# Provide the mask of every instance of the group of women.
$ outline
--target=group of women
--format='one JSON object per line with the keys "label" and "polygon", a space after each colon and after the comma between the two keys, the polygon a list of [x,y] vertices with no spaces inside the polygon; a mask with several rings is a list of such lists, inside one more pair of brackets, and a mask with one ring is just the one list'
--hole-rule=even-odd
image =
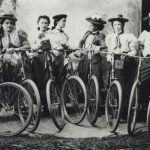
{"label": "group of women", "polygon": [[[34,43],[29,43],[27,35],[24,31],[16,29],[16,24],[17,18],[12,14],[5,14],[1,17],[0,42],[0,46],[1,52],[6,52],[3,54],[3,58],[7,65],[3,65],[4,75],[4,80],[11,80],[12,76],[14,76],[14,66],[17,67],[20,56],[21,51],[26,53],[26,57],[31,56],[33,57],[31,63],[31,72],[33,81],[35,82],[40,92],[42,98],[43,103],[46,107],[45,94],[45,85],[49,77],[49,71],[43,51],[41,49],[41,41],[48,39],[50,40],[50,48],[52,52],[52,59],[54,67],[54,74],[58,83],[60,82],[65,75],[66,72],[64,68],[64,56],[63,49],[69,49],[68,41],[69,39],[67,35],[63,29],[66,25],[67,15],[65,14],[61,14],[53,16],[54,24],[51,30],[49,27],[51,21],[49,17],[45,15],[38,17],[37,24],[37,35],[35,38]],[[79,58],[82,54],[82,58],[79,63],[78,68],[78,73],[86,85],[89,71],[89,66],[88,51],[92,49],[94,53],[92,57],[92,73],[97,77],[100,89],[100,92],[106,92],[108,86],[108,82],[111,58],[108,54],[105,58],[104,54],[100,54],[99,51],[109,52],[113,52],[117,54],[124,53],[130,56],[140,55],[146,56],[150,55],[150,32],[146,31],[143,31],[138,39],[131,33],[125,33],[124,29],[125,23],[129,21],[128,19],[119,14],[115,17],[111,18],[108,20],[111,24],[113,30],[114,31],[106,36],[103,32],[104,26],[107,22],[97,15],[85,19],[91,24],[88,30],[83,36],[83,37],[79,43],[79,47],[80,49],[78,53],[74,53],[74,57],[78,56]],[[124,62],[123,69],[116,69],[115,75],[121,83],[123,90],[124,103],[127,103],[129,93],[135,77],[137,67],[136,62],[133,58],[129,57],[125,57]],[[143,20],[150,21],[150,15]],[[25,52],[31,49],[35,51]]]}

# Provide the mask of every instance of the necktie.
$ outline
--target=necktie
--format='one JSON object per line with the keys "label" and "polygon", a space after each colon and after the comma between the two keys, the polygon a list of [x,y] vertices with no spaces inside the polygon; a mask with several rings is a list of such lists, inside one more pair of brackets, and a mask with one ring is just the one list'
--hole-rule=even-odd
{"label": "necktie", "polygon": [[115,38],[117,38],[117,48],[121,49],[119,48],[121,48],[121,44],[119,35]]}
{"label": "necktie", "polygon": [[9,34],[8,35],[8,44],[9,46],[7,47],[11,48],[12,47],[11,38]]}
{"label": "necktie", "polygon": [[64,32],[62,29],[58,30],[62,33]]}
{"label": "necktie", "polygon": [[10,35],[8,33],[8,48],[16,48],[18,47],[12,44]]}

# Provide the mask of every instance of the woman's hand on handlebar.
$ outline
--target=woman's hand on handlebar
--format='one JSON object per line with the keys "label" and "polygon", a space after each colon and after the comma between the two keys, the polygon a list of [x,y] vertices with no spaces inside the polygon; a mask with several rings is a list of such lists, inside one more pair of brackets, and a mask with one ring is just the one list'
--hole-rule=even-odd
{"label": "woman's hand on handlebar", "polygon": [[6,53],[12,53],[13,52],[15,48],[7,48],[6,51]]}

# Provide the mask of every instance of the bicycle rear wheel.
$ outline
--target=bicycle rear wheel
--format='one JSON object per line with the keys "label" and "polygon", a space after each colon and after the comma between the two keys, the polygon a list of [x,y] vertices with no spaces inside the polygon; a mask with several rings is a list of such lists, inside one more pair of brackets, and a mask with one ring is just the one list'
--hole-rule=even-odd
{"label": "bicycle rear wheel", "polygon": [[28,131],[30,132],[34,132],[37,128],[39,124],[40,120],[41,110],[41,104],[40,95],[37,87],[33,81],[29,79],[28,79],[24,81],[23,84],[23,85],[30,95],[33,103],[33,114],[30,122],[28,127],[27,128]]}
{"label": "bicycle rear wheel", "polygon": [[116,80],[112,82],[109,88],[106,99],[105,110],[105,114],[107,125],[107,129],[111,132],[115,132],[117,129],[119,124],[121,112],[122,106],[122,91],[120,83]]}
{"label": "bicycle rear wheel", "polygon": [[127,123],[127,129],[129,134],[132,135],[134,133],[135,127],[137,116],[138,107],[139,103],[138,105],[139,97],[139,82],[136,81],[133,85],[131,92],[129,104],[128,110]]}
{"label": "bicycle rear wheel", "polygon": [[63,101],[64,109],[65,116],[68,121],[74,124],[77,124],[81,122],[84,118],[86,114],[87,106],[87,95],[86,88],[82,80],[77,76],[70,76],[64,83],[62,87],[62,97]]}
{"label": "bicycle rear wheel", "polygon": [[47,83],[46,88],[46,92],[48,107],[50,114],[54,123],[57,128],[61,130],[62,129],[64,128],[65,124],[65,120],[63,106],[60,93],[58,88],[55,82],[56,81],[54,81],[50,79]]}
{"label": "bicycle rear wheel", "polygon": [[27,127],[31,119],[33,108],[32,101],[30,96],[26,90],[21,86],[15,83],[9,82],[4,83],[0,84],[0,135],[3,136],[12,136],[17,135],[23,132]]}
{"label": "bicycle rear wheel", "polygon": [[147,123],[148,133],[150,137],[150,101],[149,101],[147,113]]}
{"label": "bicycle rear wheel", "polygon": [[87,87],[88,102],[87,113],[87,119],[90,124],[93,125],[96,123],[98,115],[99,102],[99,98],[101,98],[101,96],[99,92],[99,87],[97,79],[94,75],[90,77]]}

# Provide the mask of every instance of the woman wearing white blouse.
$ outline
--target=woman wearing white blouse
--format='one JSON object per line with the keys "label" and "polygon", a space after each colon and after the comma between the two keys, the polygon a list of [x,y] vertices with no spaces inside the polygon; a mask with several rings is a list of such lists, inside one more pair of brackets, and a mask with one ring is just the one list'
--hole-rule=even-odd
{"label": "woman wearing white blouse", "polygon": [[41,98],[42,105],[44,105],[44,112],[46,116],[48,114],[47,107],[46,92],[45,94],[46,88],[46,84],[49,78],[49,73],[48,68],[45,64],[46,58],[44,52],[41,48],[41,42],[46,39],[45,38],[48,33],[49,29],[50,19],[49,17],[45,15],[42,15],[38,17],[37,22],[37,35],[35,37],[34,43],[32,45],[32,49],[34,49],[34,52],[30,55],[33,55],[34,56],[32,62],[32,78],[33,80],[36,84],[39,90]]}
{"label": "woman wearing white blouse", "polygon": [[[116,54],[124,53],[130,56],[135,56],[137,53],[137,48],[138,44],[137,43],[137,39],[133,34],[129,33],[124,33],[124,27],[126,22],[128,22],[128,19],[124,18],[123,15],[119,15],[115,17],[108,20],[111,24],[114,32],[109,34],[106,38],[106,44],[108,48],[108,52],[113,52]],[[122,87],[123,99],[123,107],[124,105],[123,117],[127,118],[126,117],[128,104],[130,92],[132,87],[136,72],[137,66],[135,61],[134,58],[129,57],[125,57],[124,62],[123,69],[115,69],[115,75],[120,82]],[[116,59],[120,59],[120,56],[116,56],[115,60]],[[110,61],[110,58],[108,56],[108,60]]]}
{"label": "woman wearing white blouse", "polygon": [[[145,30],[140,34],[140,35],[138,39],[140,48],[143,56],[147,56],[150,55],[150,32]],[[145,21],[146,21],[150,22],[150,14],[149,12],[149,16],[143,19]]]}
{"label": "woman wearing white blouse", "polygon": [[53,54],[54,73],[57,82],[60,83],[61,81],[64,77],[66,73],[66,71],[64,67],[64,53],[60,50],[66,49],[67,51],[68,47],[68,38],[67,34],[63,31],[63,28],[65,28],[67,15],[65,14],[61,14],[53,16],[54,22],[54,27],[53,25],[52,29],[47,36],[48,39],[50,39],[51,46]]}

